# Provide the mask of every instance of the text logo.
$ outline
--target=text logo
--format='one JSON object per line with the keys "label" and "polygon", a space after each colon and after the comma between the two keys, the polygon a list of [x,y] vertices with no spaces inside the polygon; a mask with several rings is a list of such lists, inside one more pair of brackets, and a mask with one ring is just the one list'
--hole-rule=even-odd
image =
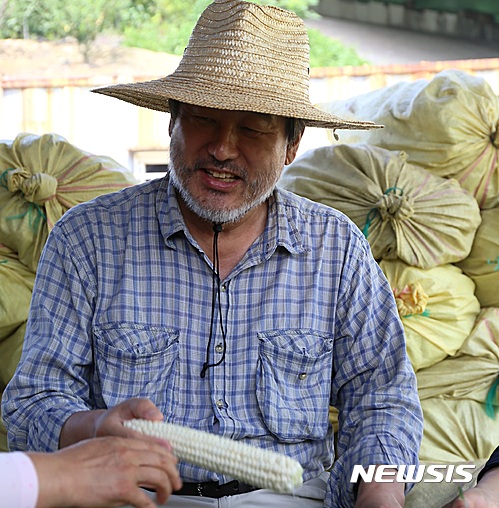
{"label": "text logo", "polygon": [[413,483],[439,483],[444,482],[451,483],[464,483],[471,482],[473,478],[472,471],[477,467],[474,465],[426,465],[422,464],[417,466],[413,465],[384,465],[378,466],[372,465],[368,466],[367,471],[362,465],[354,465],[351,477],[351,483],[355,483],[361,479],[365,482],[373,482],[386,483],[390,482]]}

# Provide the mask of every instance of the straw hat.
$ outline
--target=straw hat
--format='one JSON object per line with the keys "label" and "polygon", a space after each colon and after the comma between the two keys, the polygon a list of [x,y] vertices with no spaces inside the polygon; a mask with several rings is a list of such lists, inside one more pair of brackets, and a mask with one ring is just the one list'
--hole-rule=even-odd
{"label": "straw hat", "polygon": [[366,129],[377,127],[372,122],[348,121],[313,107],[309,97],[309,45],[307,32],[302,20],[293,13],[277,7],[267,6],[236,0],[215,0],[201,15],[193,31],[178,67],[172,74],[160,79],[144,82],[106,86],[91,91],[111,96],[142,107],[165,112],[169,112],[168,99],[205,107],[229,110],[241,110],[303,119],[308,126],[338,129]]}

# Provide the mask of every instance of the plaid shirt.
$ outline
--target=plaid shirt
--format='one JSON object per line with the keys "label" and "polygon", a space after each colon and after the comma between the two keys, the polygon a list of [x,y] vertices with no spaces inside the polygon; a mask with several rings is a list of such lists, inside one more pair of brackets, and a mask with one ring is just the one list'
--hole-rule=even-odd
{"label": "plaid shirt", "polygon": [[[341,430],[325,506],[351,506],[353,502],[350,474],[353,464],[416,464],[422,429],[422,417],[413,372],[405,351],[405,341],[391,289],[370,252],[370,246],[355,225],[340,212],[278,189],[271,198],[266,229],[222,284],[220,304],[227,337],[225,361],[200,377],[209,335],[212,300],[212,264],[185,227],[171,183],[165,178],[103,196],[69,210],[50,232],[38,269],[22,357],[16,375],[5,392],[3,410],[12,449],[57,450],[60,431],[66,419],[76,411],[111,407],[131,397],[148,397],[161,409],[167,421],[230,437],[292,456],[304,466],[304,480],[315,477],[333,464],[333,433],[328,417],[329,404],[339,408]],[[183,481],[228,480],[220,475],[186,463],[179,464]],[[223,349],[220,327],[216,325],[210,353],[211,364],[220,360]]]}

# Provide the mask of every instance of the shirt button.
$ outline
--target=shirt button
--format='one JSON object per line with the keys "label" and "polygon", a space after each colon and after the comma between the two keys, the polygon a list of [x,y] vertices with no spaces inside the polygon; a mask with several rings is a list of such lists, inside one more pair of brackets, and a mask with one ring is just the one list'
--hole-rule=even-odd
{"label": "shirt button", "polygon": [[221,287],[222,291],[225,291],[223,292],[227,291],[227,286],[224,282]]}
{"label": "shirt button", "polygon": [[225,405],[223,400],[221,399],[220,399],[216,401],[216,404],[218,408],[223,408]]}
{"label": "shirt button", "polygon": [[222,344],[218,344],[215,348],[216,352],[218,353],[222,353],[223,351],[223,346]]}
{"label": "shirt button", "polygon": [[299,378],[300,380],[304,380],[307,376],[307,373],[303,372],[299,374]]}

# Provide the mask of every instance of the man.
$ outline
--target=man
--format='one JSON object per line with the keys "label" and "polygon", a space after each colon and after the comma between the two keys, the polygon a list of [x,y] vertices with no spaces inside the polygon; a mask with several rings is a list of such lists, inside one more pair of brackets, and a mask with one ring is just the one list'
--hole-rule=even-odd
{"label": "man", "polygon": [[[168,506],[195,506],[217,505],[216,498],[224,495],[224,506],[335,507],[403,506],[404,483],[350,483],[353,466],[416,464],[422,429],[422,417],[412,368],[406,355],[403,330],[389,286],[361,233],[345,216],[332,209],[275,188],[284,165],[294,160],[305,125],[328,128],[372,128],[373,123],[345,121],[312,107],[308,93],[308,38],[302,20],[286,10],[233,0],[217,0],[206,9],[197,23],[178,69],[172,75],[150,82],[110,86],[96,91],[142,106],[171,112],[171,173],[165,178],[98,199],[70,210],[54,228],[39,266],[23,356],[2,406],[12,448],[56,449],[90,437],[107,435],[138,436],[122,426],[125,420],[136,417],[166,421],[218,434],[288,455],[302,463],[304,485],[286,496],[239,483],[228,497],[225,476],[180,461],[179,468],[184,487],[169,499]],[[334,461],[333,431],[328,418],[329,404],[339,408],[338,455]]]}

